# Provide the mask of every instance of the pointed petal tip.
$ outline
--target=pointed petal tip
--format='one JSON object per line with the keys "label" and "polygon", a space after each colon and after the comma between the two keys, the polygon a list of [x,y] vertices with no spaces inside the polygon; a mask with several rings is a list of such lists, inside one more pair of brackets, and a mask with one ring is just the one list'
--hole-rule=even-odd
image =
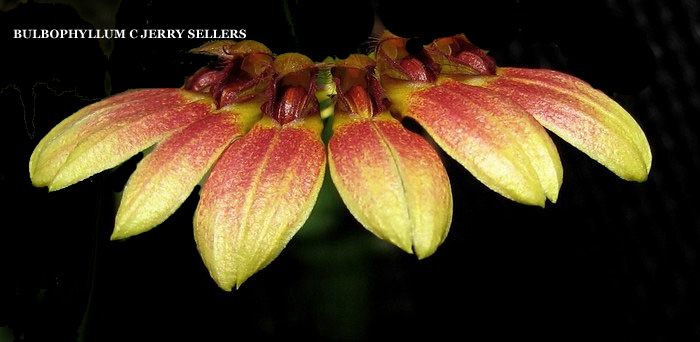
{"label": "pointed petal tip", "polygon": [[414,254],[418,260],[422,260],[434,254],[439,246],[427,246],[423,247],[423,246],[414,245],[411,254]]}
{"label": "pointed petal tip", "polygon": [[57,191],[69,186],[75,183],[77,183],[77,181],[72,183],[67,182],[64,180],[60,179],[59,178],[57,182],[55,178],[53,179],[55,180],[48,184],[42,185],[43,186],[48,186],[48,191],[51,192]]}
{"label": "pointed petal tip", "polygon": [[[620,163],[620,166],[617,168],[613,168],[601,162],[602,165],[606,167],[612,171],[619,177],[624,180],[629,181],[635,182],[642,183],[647,181],[650,173],[651,167],[651,154],[652,153],[648,152],[649,158],[645,159],[640,162],[628,161],[625,163]],[[645,154],[643,147],[640,149],[642,154]]]}
{"label": "pointed petal tip", "polygon": [[244,274],[240,274],[235,277],[215,277],[213,274],[212,277],[219,288],[227,292],[231,292],[234,290],[238,291],[245,282],[253,275],[260,270],[256,270],[251,272],[247,272]]}
{"label": "pointed petal tip", "polygon": [[237,291],[240,287],[242,282],[238,282],[233,279],[225,279],[221,277],[214,276],[214,274],[211,275],[218,287],[227,292],[231,292],[235,288]]}
{"label": "pointed petal tip", "polygon": [[604,166],[624,180],[639,181],[645,180],[650,170],[652,157],[650,147],[643,130],[628,112],[608,96],[576,77],[552,70],[538,69],[500,68],[497,77],[489,79],[482,85],[509,97],[530,113],[544,126]]}
{"label": "pointed petal tip", "polygon": [[118,165],[140,151],[152,145],[174,131],[210,113],[214,106],[212,101],[195,94],[178,89],[146,89],[126,92],[108,98],[83,108],[58,124],[39,142],[30,159],[30,176],[34,184],[42,186],[50,186],[54,191],[83,180],[97,173]]}
{"label": "pointed petal tip", "polygon": [[51,183],[47,182],[46,182],[40,179],[34,175],[30,175],[30,179],[32,186],[37,187],[46,187]]}
{"label": "pointed petal tip", "polygon": [[231,277],[227,272],[217,272],[215,267],[213,265],[205,263],[209,271],[209,275],[219,288],[227,292],[231,292],[235,286],[236,290],[239,288],[240,284],[236,282],[235,278]]}
{"label": "pointed petal tip", "polygon": [[619,177],[625,180],[635,182],[642,183],[648,181],[649,171],[645,171],[639,170],[636,172],[631,172],[624,174],[618,174]]}
{"label": "pointed petal tip", "polygon": [[562,167],[556,148],[544,129],[519,106],[493,91],[449,80],[445,80],[435,86],[414,91],[410,96],[403,98],[390,98],[393,103],[399,103],[404,110],[404,114],[417,120],[444,150],[467,169],[481,182],[503,196],[517,202],[529,205],[543,206],[547,198],[556,198],[562,177]]}
{"label": "pointed petal tip", "polygon": [[110,237],[110,241],[116,241],[125,239],[132,236],[130,234],[126,234],[122,231],[118,230],[119,229],[115,227],[113,232]]}
{"label": "pointed petal tip", "polygon": [[534,191],[527,193],[518,193],[511,196],[504,196],[512,200],[522,204],[544,208],[547,198],[542,191]]}
{"label": "pointed petal tip", "polygon": [[240,135],[240,126],[236,115],[219,114],[209,116],[195,122],[167,138],[156,146],[154,150],[141,160],[126,184],[116,218],[115,230],[126,237],[146,232],[161,224],[180,207],[230,143]]}
{"label": "pointed petal tip", "polygon": [[590,153],[580,149],[583,152],[609,170],[622,180],[641,183],[647,181],[650,169],[646,167],[645,163],[633,157],[628,156],[636,153],[622,146],[618,152],[619,153],[625,155],[627,160],[623,161],[609,161],[611,160],[594,153]]}
{"label": "pointed petal tip", "polygon": [[196,245],[207,268],[219,286],[226,291],[238,286],[251,276],[266,266],[278,256],[307,219],[315,203],[322,183],[325,166],[325,151],[320,136],[322,126],[319,116],[309,117],[281,125],[267,116],[260,121],[244,136],[233,142],[216,163],[207,181],[203,187],[194,220]]}
{"label": "pointed petal tip", "polygon": [[596,156],[590,156],[594,159],[614,173],[620,178],[627,181],[643,183],[648,179],[649,171],[643,164],[638,162],[630,161],[623,163],[617,165],[602,161]]}
{"label": "pointed petal tip", "polygon": [[135,236],[150,230],[154,228],[158,224],[152,224],[141,222],[136,222],[127,218],[125,218],[121,211],[118,211],[113,232],[110,239],[113,240],[120,240]]}
{"label": "pointed petal tip", "polygon": [[150,224],[142,222],[138,222],[126,217],[121,210],[118,210],[112,234],[109,239],[113,241],[126,239],[140,234],[155,228],[158,224]]}
{"label": "pointed petal tip", "polygon": [[[212,260],[215,264],[207,264],[210,275],[220,289],[229,292],[233,290],[239,290],[242,285],[251,277],[262,269],[268,265],[263,265],[261,266],[253,260],[247,260],[251,262],[238,263],[233,271],[225,265],[227,261],[220,259],[224,264],[220,265],[216,264],[216,261]],[[236,259],[240,261],[244,259]]]}
{"label": "pointed petal tip", "polygon": [[[33,186],[38,187],[48,187],[52,184],[55,174],[53,174],[46,168],[37,168],[34,173],[30,173],[30,179]],[[49,191],[54,191],[50,189]],[[54,189],[57,190],[59,189]]]}
{"label": "pointed petal tip", "polygon": [[343,116],[334,121],[334,134],[328,145],[329,168],[332,179],[343,201],[356,219],[370,232],[410,254],[418,253],[419,258],[433,253],[446,237],[452,218],[452,200],[449,180],[438,155],[423,138],[407,130],[395,119],[385,113],[371,118],[349,119]]}
{"label": "pointed petal tip", "polygon": [[649,179],[648,178],[649,173],[648,172],[643,175],[644,176],[637,178],[639,179],[635,179],[635,181],[640,183],[645,182]]}
{"label": "pointed petal tip", "polygon": [[90,175],[85,177],[79,176],[78,177],[74,176],[72,172],[63,172],[59,171],[48,186],[50,192],[57,191],[77,183],[86,179],[93,175]]}
{"label": "pointed petal tip", "polygon": [[546,198],[552,203],[556,203],[557,202],[560,190],[563,183],[563,170],[560,160],[558,166],[557,172],[558,171],[556,182],[551,184],[547,184],[546,182],[543,182],[543,187]]}

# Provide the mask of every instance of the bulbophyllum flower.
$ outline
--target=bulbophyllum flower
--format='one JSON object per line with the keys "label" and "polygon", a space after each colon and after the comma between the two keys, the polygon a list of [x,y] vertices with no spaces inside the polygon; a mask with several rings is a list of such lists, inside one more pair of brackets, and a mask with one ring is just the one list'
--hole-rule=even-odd
{"label": "bulbophyllum flower", "polygon": [[263,115],[246,134],[233,142],[219,158],[202,188],[200,201],[194,216],[195,239],[200,253],[210,273],[221,288],[228,290],[239,285],[253,274],[271,262],[282,250],[307,219],[316,201],[323,180],[325,169],[325,148],[321,138],[322,124],[315,95],[315,76],[314,63],[303,55],[291,53],[278,56],[273,63],[275,78],[267,92],[267,99],[260,108]]}
{"label": "bulbophyllum flower", "polygon": [[123,239],[149,230],[161,223],[182,204],[197,184],[206,178],[194,219],[195,238],[200,253],[213,278],[221,288],[229,290],[272,261],[306,220],[318,195],[325,170],[325,148],[320,136],[323,125],[319,116],[314,87],[316,73],[313,62],[303,55],[291,53],[275,57],[260,43],[248,41],[238,43],[223,41],[206,44],[195,51],[220,56],[218,61],[194,74],[181,89],[155,89],[127,91],[84,108],[61,122],[42,139],[31,156],[29,166],[31,179],[35,186],[48,186],[50,190],[58,190],[121,163],[144,149],[156,144],[152,151],[143,158],[126,184],[116,218],[112,239]]}
{"label": "bulbophyllum flower", "polygon": [[452,218],[452,195],[446,172],[437,154],[422,137],[404,128],[398,120],[391,116],[388,103],[374,74],[374,62],[364,55],[354,55],[335,64],[333,71],[338,96],[333,124],[333,135],[328,144],[328,153],[330,173],[338,191],[349,210],[361,224],[376,235],[421,258],[431,255],[442,242],[447,234]]}
{"label": "bulbophyllum flower", "polygon": [[[452,197],[448,176],[435,150],[421,136],[402,127],[400,117],[415,118],[445,151],[490,188],[518,202],[543,206],[546,197],[555,202],[562,182],[562,167],[555,147],[543,127],[550,129],[625,179],[644,181],[652,159],[644,134],[631,116],[609,98],[578,79],[554,71],[498,68],[492,59],[461,36],[441,38],[414,55],[405,51],[406,40],[386,33],[371,56],[357,55],[318,64],[295,52],[275,56],[262,44],[252,41],[219,41],[209,43],[193,51],[217,56],[219,60],[193,74],[180,89],[148,89],[127,91],[86,107],[59,123],[38,144],[29,161],[30,178],[35,186],[47,186],[53,192],[117,165],[143,150],[153,148],[140,162],[124,188],[111,239],[122,239],[148,231],[166,220],[185,200],[197,184],[203,184],[193,222],[196,245],[213,279],[224,290],[235,288],[274,259],[306,221],[317,198],[326,168],[326,150],[330,175],[350,213],[369,231],[421,259],[433,254],[446,237],[452,219]],[[321,139],[324,118],[332,115],[332,135],[326,147]]]}
{"label": "bulbophyllum flower", "polygon": [[641,128],[625,110],[606,95],[577,78],[552,70],[497,67],[493,59],[472,44],[462,35],[438,39],[417,53],[411,54],[406,50],[407,39],[385,33],[380,39],[376,52],[379,77],[395,114],[415,119],[449,155],[459,162],[484,184],[507,198],[526,204],[544,206],[546,198],[555,203],[562,181],[563,171],[556,148],[543,127],[553,132],[608,168],[623,179],[640,182],[646,180],[651,166],[651,154],[649,145]]}

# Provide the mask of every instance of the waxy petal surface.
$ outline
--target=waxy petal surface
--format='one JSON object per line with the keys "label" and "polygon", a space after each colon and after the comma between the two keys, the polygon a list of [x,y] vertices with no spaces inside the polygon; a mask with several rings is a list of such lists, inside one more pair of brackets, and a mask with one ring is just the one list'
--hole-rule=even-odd
{"label": "waxy petal surface", "polygon": [[608,168],[620,177],[627,180],[642,181],[646,180],[651,166],[651,151],[647,140],[643,132],[632,116],[618,104],[603,93],[593,88],[588,84],[572,76],[550,70],[534,69],[500,68],[497,72],[498,76],[475,80],[484,86],[508,97],[533,115],[541,124]]}
{"label": "waxy petal surface", "polygon": [[555,146],[544,130],[519,107],[493,91],[460,83],[452,80],[443,78],[435,85],[419,88],[388,88],[387,94],[397,110],[419,122],[445,151],[463,165],[479,180],[493,190],[510,199],[526,204],[544,206],[545,195],[555,202],[562,177],[562,168]]}
{"label": "waxy petal surface", "polygon": [[38,180],[35,184],[47,182],[51,191],[61,189],[102,171],[118,165],[132,156],[159,141],[175,131],[210,114],[216,109],[212,99],[196,94],[176,89],[171,92],[166,92],[163,96],[146,98],[133,102],[127,102],[114,108],[108,107],[101,113],[95,113],[75,122],[74,125],[58,136],[44,148],[38,161],[36,176]]}
{"label": "waxy petal surface", "polygon": [[563,179],[563,168],[555,145],[543,127],[530,115],[514,102],[503,96],[490,90],[471,86],[457,87],[456,91],[475,102],[479,103],[482,111],[493,116],[508,129],[527,156],[535,172],[546,197],[556,203]]}
{"label": "waxy petal surface", "polygon": [[123,193],[121,203],[117,214],[112,240],[121,239],[145,232],[158,225],[175,212],[205,175],[224,150],[236,138],[240,136],[245,128],[241,124],[240,114],[233,112],[224,112],[206,117],[189,125],[181,131],[174,134],[158,144],[156,148],[141,161],[127,183]]}
{"label": "waxy petal surface", "polygon": [[414,253],[421,259],[434,253],[448,233],[452,215],[452,199],[449,181],[445,170],[437,154],[423,138],[407,130],[387,113],[370,118],[344,115],[335,116],[334,133],[328,145],[329,167],[334,183],[347,207],[359,222],[375,235],[396,245],[407,252]]}
{"label": "waxy petal surface", "polygon": [[68,155],[82,138],[112,122],[115,122],[132,113],[145,103],[158,102],[178,101],[182,99],[177,89],[144,89],[127,91],[110,97],[85,107],[62,121],[49,132],[36,146],[31,156],[29,164],[30,177],[35,186],[48,186],[60,167],[65,161]]}
{"label": "waxy petal surface", "polygon": [[213,278],[222,289],[227,290],[237,287],[253,274],[268,264],[277,256],[307,219],[318,195],[325,171],[325,149],[320,137],[322,123],[317,115],[281,125],[269,117],[264,117],[247,134],[230,145],[217,162],[201,192],[201,199],[194,218],[195,238],[201,255]]}

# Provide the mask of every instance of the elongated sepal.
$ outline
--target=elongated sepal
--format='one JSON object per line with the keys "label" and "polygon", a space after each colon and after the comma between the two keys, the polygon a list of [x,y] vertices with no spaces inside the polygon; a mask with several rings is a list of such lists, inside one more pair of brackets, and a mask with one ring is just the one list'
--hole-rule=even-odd
{"label": "elongated sepal", "polygon": [[517,105],[493,91],[460,83],[447,78],[440,78],[436,84],[416,90],[409,87],[391,87],[386,91],[392,102],[404,115],[412,117],[421,124],[444,150],[464,166],[479,180],[493,190],[508,198],[524,204],[544,206],[546,196],[555,202],[562,182],[562,168],[555,146],[542,127]]}
{"label": "elongated sepal", "polygon": [[267,265],[278,255],[306,220],[315,202],[322,183],[325,167],[325,149],[320,137],[322,126],[319,116],[312,116],[281,125],[273,119],[265,117],[252,128],[249,133],[234,142],[223,154],[214,167],[201,192],[201,199],[194,218],[195,237],[199,251],[212,277],[222,289],[227,291],[239,286],[253,274]]}
{"label": "elongated sepal", "polygon": [[78,144],[81,138],[97,128],[96,126],[102,126],[104,121],[116,121],[126,112],[127,108],[143,104],[155,98],[164,100],[172,99],[174,89],[147,89],[129,91],[110,97],[85,107],[62,121],[45,136],[40,141],[35,148],[30,158],[29,165],[30,178],[35,186],[48,186],[60,167],[74,147]]}
{"label": "elongated sepal", "polygon": [[151,89],[131,91],[104,100],[89,106],[67,118],[48,133],[36,147],[30,159],[30,176],[35,186],[48,186],[51,191],[61,189],[102,171],[118,165],[132,156],[159,141],[174,131],[207,115],[215,108],[213,102],[203,96],[178,89]]}
{"label": "elongated sepal", "polygon": [[264,45],[258,42],[250,40],[246,40],[239,42],[228,40],[220,40],[208,42],[197,48],[191,50],[189,52],[207,54],[217,56],[224,59],[230,59],[236,56],[257,53],[271,54],[271,51]]}
{"label": "elongated sepal", "polygon": [[116,218],[115,226],[112,236],[113,240],[125,238],[147,231],[160,224],[180,206],[229,144],[244,132],[247,124],[241,113],[226,111],[215,115],[211,115],[193,123],[166,139],[141,161],[127,183]]}
{"label": "elongated sepal", "polygon": [[497,72],[498,77],[488,78],[482,85],[509,98],[534,116],[541,124],[608,168],[623,179],[642,182],[647,179],[652,159],[650,147],[643,131],[631,115],[618,104],[603,93],[593,88],[588,84],[572,76],[550,70],[534,69],[500,68]]}
{"label": "elongated sepal", "polygon": [[452,200],[449,180],[439,157],[427,142],[418,135],[407,130],[394,118],[385,112],[370,118],[358,116],[340,115],[334,120],[333,135],[328,145],[330,173],[337,189],[348,209],[362,225],[377,236],[422,259],[434,253],[447,235],[452,215]]}

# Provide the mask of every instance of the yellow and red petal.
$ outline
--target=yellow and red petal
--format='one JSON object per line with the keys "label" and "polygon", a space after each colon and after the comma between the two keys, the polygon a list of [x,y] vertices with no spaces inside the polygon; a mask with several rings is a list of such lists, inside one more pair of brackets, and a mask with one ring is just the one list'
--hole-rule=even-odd
{"label": "yellow and red petal", "polygon": [[223,111],[215,115],[208,116],[189,125],[181,131],[167,138],[140,162],[125,187],[117,215],[112,239],[121,239],[145,232],[160,224],[180,206],[231,142],[245,132],[250,120],[233,111]]}
{"label": "yellow and red petal", "polygon": [[38,159],[35,174],[35,184],[42,185],[48,183],[50,191],[61,189],[102,171],[118,165],[140,151],[145,149],[177,130],[210,114],[215,108],[213,101],[208,97],[178,89],[174,89],[162,96],[153,97],[106,108],[77,121],[45,146]]}
{"label": "yellow and red petal", "polygon": [[56,126],[44,137],[39,142],[32,153],[29,164],[30,178],[35,186],[48,186],[53,177],[70,152],[80,140],[84,136],[96,127],[101,125],[105,122],[113,121],[134,107],[152,99],[178,100],[176,89],[143,89],[127,91],[110,97],[85,107],[62,121]]}
{"label": "yellow and red petal", "polygon": [[508,97],[526,110],[545,127],[556,134],[608,168],[620,177],[627,180],[642,181],[646,180],[651,166],[652,157],[648,142],[640,127],[627,111],[603,93],[593,88],[588,84],[575,77],[551,70],[507,68],[500,68],[497,72],[498,76],[473,80],[484,86]]}
{"label": "yellow and red petal", "polygon": [[443,149],[464,166],[479,180],[493,190],[510,199],[526,204],[544,206],[545,196],[555,201],[561,182],[562,170],[556,149],[544,130],[520,108],[495,92],[457,82],[448,78],[441,78],[436,85],[424,86],[413,88],[409,86],[387,88],[387,93],[395,109],[419,122]]}
{"label": "yellow and red petal", "polygon": [[322,183],[325,167],[325,149],[320,137],[322,126],[320,118],[315,116],[299,119],[284,125],[266,116],[260,121],[244,136],[231,144],[216,163],[201,192],[201,196],[194,220],[196,242],[201,255],[212,277],[222,289],[227,290],[237,287],[253,274],[268,264],[277,256],[307,219],[315,202]]}
{"label": "yellow and red petal", "polygon": [[386,112],[370,119],[357,116],[339,115],[334,122],[334,133],[328,145],[330,173],[337,189],[348,209],[363,226],[379,237],[420,258],[430,256],[443,241],[448,232],[452,215],[452,197],[448,178],[440,159],[428,143],[418,135],[407,130]]}
{"label": "yellow and red petal", "polygon": [[533,167],[542,188],[547,198],[552,202],[556,202],[563,179],[563,168],[555,145],[545,130],[533,117],[512,101],[490,90],[472,86],[460,87],[455,89],[463,96],[479,104],[484,112],[491,115],[507,128],[525,153]]}

